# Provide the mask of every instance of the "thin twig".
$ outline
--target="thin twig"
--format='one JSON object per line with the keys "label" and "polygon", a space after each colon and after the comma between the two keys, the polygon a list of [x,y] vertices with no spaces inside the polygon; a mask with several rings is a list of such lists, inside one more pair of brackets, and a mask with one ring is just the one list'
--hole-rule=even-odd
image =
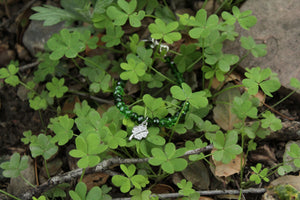
{"label": "thin twig", "polygon": [[[61,183],[69,182],[81,176],[82,172],[82,168],[80,168],[65,173],[60,175],[55,176],[51,178],[46,182],[35,188],[24,193],[20,198],[26,200],[28,200],[32,198],[32,196],[37,196],[46,191]],[[112,159],[104,160],[95,167],[93,168],[88,168],[85,172],[85,174],[89,174],[106,171],[110,166],[117,164],[125,164],[140,163],[149,162],[147,161],[151,158],[131,158],[127,159],[115,158],[110,158]],[[194,150],[188,151],[182,156],[185,156],[195,154],[212,150],[213,149],[213,145],[212,144],[208,145],[208,146]]]}
{"label": "thin twig", "polygon": [[30,68],[37,66],[40,62],[41,61],[35,61],[35,62],[24,65],[19,67],[19,71],[23,71]]}
{"label": "thin twig", "polygon": [[[199,193],[200,193],[201,196],[205,196],[224,195],[238,195],[240,192],[240,190],[210,190],[206,191],[195,191]],[[242,194],[262,194],[266,192],[266,189],[264,188],[250,188],[248,189],[242,190]],[[175,198],[181,197],[184,196],[178,193],[169,193],[165,194],[155,194],[151,196],[157,196],[160,198],[158,199]],[[129,200],[132,198],[115,198],[112,200]]]}

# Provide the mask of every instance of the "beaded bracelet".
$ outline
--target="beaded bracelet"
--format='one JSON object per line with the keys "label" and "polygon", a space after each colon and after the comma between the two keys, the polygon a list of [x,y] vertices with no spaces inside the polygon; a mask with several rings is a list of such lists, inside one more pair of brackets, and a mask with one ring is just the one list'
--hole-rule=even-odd
{"label": "beaded bracelet", "polygon": [[[182,102],[180,105],[182,112],[178,111],[172,116],[167,117],[160,119],[156,117],[152,118],[146,117],[139,115],[128,108],[128,106],[124,103],[123,99],[125,82],[121,80],[117,82],[113,96],[114,96],[114,101],[116,106],[124,116],[139,124],[139,125],[134,127],[132,131],[132,135],[129,138],[130,141],[133,137],[139,140],[143,138],[147,137],[148,133],[147,126],[152,126],[165,127],[169,128],[173,126],[177,121],[179,116],[184,117],[188,111],[189,109],[189,102]],[[168,58],[167,56],[166,61],[170,66],[172,72],[176,78],[176,81],[179,86],[183,82],[183,78],[182,74],[178,72],[174,62],[171,61],[169,57]]]}

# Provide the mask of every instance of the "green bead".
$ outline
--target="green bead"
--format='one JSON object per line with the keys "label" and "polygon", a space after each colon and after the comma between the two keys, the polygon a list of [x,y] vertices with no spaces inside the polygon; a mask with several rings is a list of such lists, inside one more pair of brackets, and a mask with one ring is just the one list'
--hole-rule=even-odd
{"label": "green bead", "polygon": [[139,124],[145,121],[145,120],[144,116],[140,115],[137,117],[137,121]]}
{"label": "green bead", "polygon": [[118,81],[116,85],[119,86],[121,86],[123,89],[125,85],[124,81]]}
{"label": "green bead", "polygon": [[156,117],[154,118],[153,119],[153,125],[158,126],[159,126],[160,122],[160,119]]}
{"label": "green bead", "polygon": [[132,112],[129,116],[129,117],[132,121],[136,121],[138,117],[138,114],[134,112]]}
{"label": "green bead", "polygon": [[119,109],[124,106],[125,106],[125,103],[123,102],[118,102],[116,105],[117,108]]}
{"label": "green bead", "polygon": [[125,117],[130,118],[130,115],[134,112],[127,107],[128,109],[124,111],[124,113]]}
{"label": "green bead", "polygon": [[160,119],[159,126],[161,127],[165,127],[167,123],[167,121],[164,117],[163,119]]}

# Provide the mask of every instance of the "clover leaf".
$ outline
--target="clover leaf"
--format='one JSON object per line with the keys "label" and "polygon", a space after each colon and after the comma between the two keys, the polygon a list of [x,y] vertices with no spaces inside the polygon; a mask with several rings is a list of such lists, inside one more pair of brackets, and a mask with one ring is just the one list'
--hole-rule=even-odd
{"label": "clover leaf", "polygon": [[36,135],[32,135],[32,133],[30,129],[29,131],[25,131],[23,132],[24,138],[21,138],[21,140],[24,144],[28,144],[32,142],[36,141],[37,137]]}
{"label": "clover leaf", "polygon": [[191,194],[195,193],[195,191],[192,187],[193,185],[191,184],[193,183],[184,179],[181,180],[181,181],[177,183],[177,185],[180,189],[178,193],[185,196],[189,196]]}
{"label": "clover leaf", "polygon": [[161,118],[165,117],[168,113],[168,110],[166,109],[166,105],[164,100],[161,98],[153,98],[151,95],[147,94],[143,96],[143,100],[145,104],[147,111],[147,115],[152,118],[155,117]]}
{"label": "clover leaf", "polygon": [[247,78],[242,81],[244,85],[248,88],[248,94],[253,95],[257,94],[259,86],[262,89],[265,94],[271,97],[273,97],[274,96],[270,93],[277,91],[280,87],[281,86],[279,81],[275,74],[272,74],[272,73],[271,69],[267,68],[266,69],[262,69],[258,67],[257,67],[249,69],[247,67],[245,75]]}
{"label": "clover leaf", "polygon": [[170,90],[173,97],[174,98],[183,101],[187,101],[193,106],[197,108],[201,107],[205,107],[208,105],[208,101],[206,96],[206,92],[204,91],[200,91],[193,93],[192,94],[192,89],[186,83],[182,83],[181,87],[177,86],[172,86]]}
{"label": "clover leaf", "polygon": [[43,109],[44,111],[47,108],[48,104],[47,105],[47,100],[45,98],[41,98],[41,96],[38,96],[34,97],[35,98],[29,100],[30,106],[32,109],[37,110]]}
{"label": "clover leaf", "polygon": [[128,19],[129,19],[129,22],[132,27],[140,27],[141,25],[141,21],[144,17],[145,16],[145,12],[144,11],[134,12],[136,10],[137,4],[137,0],[132,0],[129,2],[128,2],[124,0],[118,0],[117,3],[119,7],[111,6],[107,8],[106,13],[110,18],[114,20],[113,24],[121,26],[125,24]]}
{"label": "clover leaf", "polygon": [[101,189],[97,186],[94,186],[92,189],[91,188],[87,194],[87,187],[85,183],[84,182],[80,182],[76,184],[75,191],[71,190],[69,192],[71,198],[75,200],[102,200],[103,198],[103,193]]}
{"label": "clover leaf", "polygon": [[22,156],[22,158],[21,158],[19,153],[15,153],[11,156],[10,161],[9,161],[1,163],[0,167],[4,170],[3,173],[3,175],[4,177],[13,178],[20,176],[22,171],[28,168],[28,157],[26,156]]}
{"label": "clover leaf", "polygon": [[249,95],[246,93],[245,93],[240,97],[234,97],[233,105],[232,108],[232,112],[237,115],[238,118],[244,121],[247,118],[245,117],[257,118],[257,114],[258,110],[257,109],[253,103],[249,98]]}
{"label": "clover leaf", "polygon": [[[205,142],[201,142],[203,141],[199,138],[197,138],[194,142],[192,141],[186,141],[185,146],[187,150],[193,150],[207,146],[207,143]],[[201,154],[189,155],[189,160],[194,161],[199,160],[204,158],[204,154],[203,153],[199,153]]]}
{"label": "clover leaf", "polygon": [[170,174],[174,173],[176,171],[181,171],[186,168],[188,162],[184,159],[179,157],[183,156],[186,150],[185,148],[181,148],[176,150],[175,145],[172,143],[167,143],[165,146],[164,151],[160,148],[153,148],[151,151],[153,157],[148,160],[149,164],[156,166],[162,165],[161,166],[161,168],[166,172]]}
{"label": "clover leaf", "polygon": [[295,78],[291,78],[290,81],[290,86],[291,86],[297,89],[298,91],[300,88],[300,81],[299,80]]}
{"label": "clover leaf", "polygon": [[250,176],[250,180],[255,182],[256,184],[260,184],[262,179],[263,180],[266,182],[269,182],[269,179],[267,178],[268,172],[269,171],[268,168],[265,168],[262,170],[261,171],[262,167],[261,163],[257,163],[257,165],[255,167],[251,166],[251,168],[253,171],[255,173]]}
{"label": "clover leaf", "polygon": [[58,148],[52,141],[52,137],[48,135],[47,137],[45,134],[39,134],[36,141],[31,142],[30,147],[31,153],[34,158],[38,156],[42,156],[45,160],[48,160],[50,158],[57,152]]}
{"label": "clover leaf", "polygon": [[287,154],[293,158],[293,162],[296,167],[300,168],[300,148],[298,144],[297,143],[293,143],[292,145],[291,143],[290,150],[286,153],[289,153]]}
{"label": "clover leaf", "polygon": [[123,164],[121,164],[120,167],[127,177],[120,175],[116,175],[112,177],[112,183],[118,187],[120,187],[121,192],[123,193],[127,193],[131,188],[133,186],[138,189],[142,189],[141,188],[146,186],[149,182],[147,177],[140,175],[134,175],[136,170],[136,169],[135,165],[131,164],[127,167]]}
{"label": "clover leaf", "polygon": [[53,141],[56,142],[58,141],[58,144],[62,146],[63,145],[67,143],[73,136],[73,133],[72,128],[74,124],[74,120],[68,117],[68,115],[63,115],[65,116],[60,116],[55,118],[51,118],[50,120],[50,124],[47,126],[56,134],[53,138]]}
{"label": "clover leaf", "polygon": [[179,72],[182,73],[186,71],[187,67],[193,63],[196,59],[200,57],[201,53],[198,51],[196,51],[196,45],[191,45],[185,46],[187,45],[181,45],[180,50],[181,54],[176,56],[174,60],[174,62],[175,62]]}
{"label": "clover leaf", "polygon": [[276,131],[280,130],[282,127],[281,121],[278,117],[277,119],[276,116],[272,113],[269,111],[267,111],[261,115],[265,118],[261,120],[262,125],[261,123],[262,128],[269,128],[269,126],[271,130]]}
{"label": "clover leaf", "polygon": [[12,63],[11,63],[6,67],[8,68],[1,68],[0,71],[0,79],[5,79],[4,81],[8,84],[15,87],[17,85],[21,82],[20,81],[17,75],[15,75],[19,70],[19,69],[16,64]]}
{"label": "clover leaf", "polygon": [[177,29],[179,25],[178,22],[174,21],[167,24],[163,21],[161,19],[157,18],[155,21],[155,23],[150,24],[148,28],[151,33],[151,37],[155,39],[163,39],[166,43],[170,44],[174,44],[172,43],[181,39],[181,34],[178,32],[172,32]]}
{"label": "clover leaf", "polygon": [[80,34],[80,40],[87,46],[91,49],[96,49],[98,45],[97,44],[97,43],[99,39],[99,38],[95,36],[91,37],[91,32],[88,30],[86,30]]}
{"label": "clover leaf", "polygon": [[81,135],[77,137],[75,141],[76,145],[76,149],[71,150],[69,153],[72,157],[79,158],[80,158],[77,164],[79,168],[83,168],[92,167],[96,166],[101,160],[99,156],[97,155],[103,152],[107,149],[107,145],[101,144],[100,137],[98,134],[91,133],[85,137],[81,136]]}
{"label": "clover leaf", "polygon": [[247,50],[249,50],[254,57],[262,57],[266,55],[267,54],[266,45],[264,44],[257,44],[251,36],[247,37],[242,36],[240,39],[241,43],[241,46]]}
{"label": "clover leaf", "polygon": [[40,59],[41,61],[38,66],[38,68],[35,72],[34,70],[34,76],[33,78],[34,82],[38,83],[43,81],[45,80],[47,75],[49,74],[53,76],[55,76],[56,69],[56,65],[57,67],[59,63],[59,60],[51,60],[49,57],[49,53],[45,53],[41,56],[39,57],[39,61]]}
{"label": "clover leaf", "polygon": [[218,161],[222,161],[225,164],[229,163],[230,161],[236,157],[236,155],[240,154],[242,152],[242,148],[237,144],[238,139],[238,135],[236,131],[230,131],[225,135],[220,131],[218,131],[215,136],[215,139],[212,140],[214,146],[217,150],[213,152],[213,158]]}
{"label": "clover leaf", "polygon": [[112,47],[120,44],[121,42],[120,38],[123,36],[124,32],[120,26],[107,26],[106,29],[106,34],[100,38],[104,42],[106,42],[106,46],[108,47]]}
{"label": "clover leaf", "polygon": [[126,145],[126,140],[127,132],[123,130],[118,130],[116,129],[118,128],[114,127],[115,130],[114,131],[108,130],[107,129],[106,134],[104,138],[103,137],[103,142],[108,145],[108,147],[112,149],[116,149],[120,146],[121,147]]}
{"label": "clover leaf", "polygon": [[120,67],[125,70],[127,71],[121,73],[120,75],[121,79],[125,80],[129,80],[132,84],[134,84],[138,83],[139,79],[139,77],[141,77],[144,75],[147,68],[144,62],[138,62],[137,64],[137,61],[131,58],[129,58],[128,61],[128,63],[121,63]]}
{"label": "clover leaf", "polygon": [[56,77],[53,77],[52,80],[52,82],[48,82],[46,85],[46,87],[49,91],[49,95],[50,97],[54,97],[56,96],[58,98],[62,97],[64,94],[65,93],[68,91],[68,87],[66,86],[64,86],[64,78],[58,80]]}
{"label": "clover leaf", "polygon": [[64,55],[68,58],[74,58],[79,54],[77,53],[81,52],[85,50],[85,45],[83,41],[81,41],[81,35],[78,31],[70,32],[70,31],[66,29],[62,29],[59,34],[56,33],[52,35],[52,37],[47,41],[47,45],[52,52],[49,57],[53,60],[58,60],[64,56]]}
{"label": "clover leaf", "polygon": [[205,9],[200,9],[196,14],[196,16],[195,17],[191,17],[188,21],[188,25],[193,26],[195,26],[189,32],[190,37],[196,39],[201,38],[205,38],[211,34],[211,32],[212,32],[217,29],[219,20],[218,16],[214,14],[209,16],[207,19],[207,13]]}
{"label": "clover leaf", "polygon": [[[130,195],[132,195],[131,198],[131,200],[159,200],[159,197],[155,196],[151,196],[151,190],[143,190],[135,188],[136,189],[134,189],[130,191]],[[152,2],[151,0],[150,2]]]}

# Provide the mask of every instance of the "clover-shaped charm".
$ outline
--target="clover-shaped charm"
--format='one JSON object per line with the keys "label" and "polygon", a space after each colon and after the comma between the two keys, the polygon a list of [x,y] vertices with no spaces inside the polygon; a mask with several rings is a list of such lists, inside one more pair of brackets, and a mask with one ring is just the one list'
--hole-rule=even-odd
{"label": "clover-shaped charm", "polygon": [[134,138],[138,140],[140,140],[147,137],[147,136],[149,132],[147,128],[147,124],[148,124],[147,122],[148,118],[146,118],[146,120],[142,122],[142,123],[137,126],[136,126],[132,129],[132,133],[129,138],[129,141],[133,139],[131,138]]}

